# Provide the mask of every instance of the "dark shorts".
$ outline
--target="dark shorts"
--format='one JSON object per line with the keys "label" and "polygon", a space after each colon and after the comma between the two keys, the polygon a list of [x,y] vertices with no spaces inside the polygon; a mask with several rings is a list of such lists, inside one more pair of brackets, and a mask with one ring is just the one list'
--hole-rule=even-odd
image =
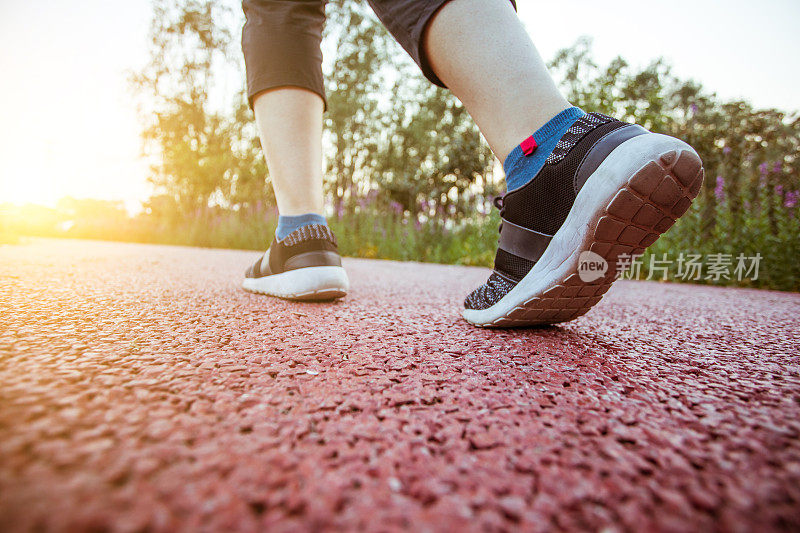
{"label": "dark shorts", "polygon": [[[242,44],[247,74],[248,95],[251,105],[255,94],[285,85],[306,88],[325,98],[322,70],[322,54],[320,48],[325,17],[325,0],[244,0],[242,5],[247,19],[242,32]],[[433,16],[448,0],[367,0],[383,24],[420,67],[423,73],[431,82],[444,87],[427,62],[422,49],[424,30]]]}

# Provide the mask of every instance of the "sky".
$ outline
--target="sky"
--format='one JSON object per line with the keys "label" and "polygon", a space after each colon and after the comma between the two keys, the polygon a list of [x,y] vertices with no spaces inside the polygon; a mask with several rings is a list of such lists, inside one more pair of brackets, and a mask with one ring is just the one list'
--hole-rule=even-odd
{"label": "sky", "polygon": [[[127,73],[142,66],[146,60],[147,33],[151,14],[150,0],[37,0],[0,0],[0,202],[53,204],[65,196],[123,201],[133,211],[152,192],[146,180],[149,165],[141,158],[140,123],[128,88]],[[549,60],[558,49],[572,44],[581,34],[593,37],[595,57],[601,65],[620,54],[635,66],[644,66],[656,57],[664,57],[681,78],[693,78],[723,98],[745,98],[757,106],[800,111],[800,69],[796,68],[800,50],[800,0],[764,0],[758,3],[739,0],[685,0],[655,1],[611,0],[564,0],[560,1],[518,0],[519,14],[543,57]]]}

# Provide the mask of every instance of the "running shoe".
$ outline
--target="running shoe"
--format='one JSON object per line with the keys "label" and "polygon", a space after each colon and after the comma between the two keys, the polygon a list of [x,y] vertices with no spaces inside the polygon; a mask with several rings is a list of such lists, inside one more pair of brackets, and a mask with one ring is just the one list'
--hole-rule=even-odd
{"label": "running shoe", "polygon": [[576,121],[559,141],[540,171],[529,183],[495,200],[502,219],[493,272],[486,283],[471,293],[465,300],[464,318],[472,324],[487,327],[505,327],[560,323],[580,317],[599,302],[631,258],[640,255],[683,215],[699,192],[703,179],[702,161],[688,144],[675,138],[651,132],[637,125],[622,122],[598,113],[589,113]]}
{"label": "running shoe", "polygon": [[292,300],[329,300],[345,296],[349,288],[349,281],[341,262],[336,239],[329,227],[325,225],[313,224],[299,228],[281,240],[275,239],[269,249],[246,272],[242,287],[246,290]]}

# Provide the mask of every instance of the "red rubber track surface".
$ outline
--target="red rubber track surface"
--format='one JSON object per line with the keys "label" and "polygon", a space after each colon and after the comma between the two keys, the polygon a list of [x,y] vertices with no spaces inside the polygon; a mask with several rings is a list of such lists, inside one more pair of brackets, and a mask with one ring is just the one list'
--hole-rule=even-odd
{"label": "red rubber track surface", "polygon": [[794,294],[648,282],[618,282],[596,308],[573,323],[541,329],[491,330],[473,328],[460,318],[462,296],[487,278],[487,269],[346,259],[353,289],[347,299],[331,304],[291,303],[240,291],[241,275],[256,253],[80,241],[34,241],[28,245],[0,247],[0,530],[222,531],[356,529],[467,530],[550,529],[627,531],[787,530],[800,528],[800,295]]}

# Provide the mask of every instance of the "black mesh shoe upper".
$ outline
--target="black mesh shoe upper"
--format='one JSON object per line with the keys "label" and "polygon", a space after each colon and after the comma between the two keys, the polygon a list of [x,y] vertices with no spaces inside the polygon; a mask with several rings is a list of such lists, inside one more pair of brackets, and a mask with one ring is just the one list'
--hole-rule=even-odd
{"label": "black mesh shoe upper", "polygon": [[629,124],[595,113],[589,113],[576,121],[558,143],[543,167],[533,180],[524,186],[508,193],[503,198],[503,218],[529,229],[551,235],[555,234],[566,219],[578,193],[574,180],[580,163],[595,142],[608,133]]}
{"label": "black mesh shoe upper", "polygon": [[[598,113],[588,113],[576,121],[561,138],[541,169],[529,183],[504,195],[499,205],[503,220],[522,228],[518,233],[526,230],[543,235],[542,239],[553,236],[564,223],[573,205],[582,184],[577,181],[578,170],[586,155],[601,138],[613,131],[631,125]],[[505,295],[531,270],[537,261],[510,252],[498,247],[494,267],[495,271],[485,285],[478,288],[465,299],[465,307],[469,309],[486,309],[498,302]]]}
{"label": "black mesh shoe upper", "polygon": [[310,224],[294,231],[281,240],[275,239],[266,253],[262,256],[246,271],[245,276],[249,278],[262,277],[300,268],[320,266],[341,266],[341,259],[338,253],[338,248],[336,237],[327,225],[317,224]]}

